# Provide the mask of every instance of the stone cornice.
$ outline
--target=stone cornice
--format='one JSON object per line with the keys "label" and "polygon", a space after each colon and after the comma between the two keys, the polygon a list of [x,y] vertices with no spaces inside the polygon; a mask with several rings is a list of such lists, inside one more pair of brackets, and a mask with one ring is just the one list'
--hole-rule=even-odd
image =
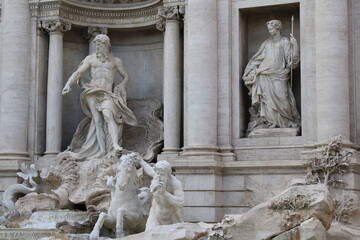
{"label": "stone cornice", "polygon": [[158,14],[158,8],[164,5],[162,0],[156,0],[139,4],[135,7],[120,7],[123,5],[118,3],[116,7],[106,7],[106,5],[115,5],[117,4],[105,4],[101,7],[95,7],[87,2],[76,2],[73,0],[30,0],[31,17],[41,20],[60,19],[68,21],[72,24],[80,26],[119,28],[128,28],[155,25],[160,18]]}

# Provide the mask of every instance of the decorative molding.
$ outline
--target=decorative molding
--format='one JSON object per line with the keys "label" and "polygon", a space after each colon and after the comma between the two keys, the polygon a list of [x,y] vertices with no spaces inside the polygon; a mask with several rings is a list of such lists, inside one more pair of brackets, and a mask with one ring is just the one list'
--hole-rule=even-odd
{"label": "decorative molding", "polygon": [[179,7],[177,6],[173,6],[171,7],[160,7],[158,10],[158,14],[162,19],[167,20],[180,20]]}
{"label": "decorative molding", "polygon": [[172,5],[176,4],[174,5],[184,4],[185,2],[185,0],[163,0],[163,2],[165,6],[168,5]]}
{"label": "decorative molding", "polygon": [[160,19],[156,24],[156,28],[161,31],[164,31],[166,27],[166,21],[173,20],[178,20],[178,21],[182,20],[185,13],[185,6],[183,5],[180,6],[176,5],[177,6],[163,7],[159,7],[158,10],[158,15],[160,18]]}
{"label": "decorative molding", "polygon": [[135,8],[111,7],[100,7],[96,8],[90,5],[80,4],[83,2],[78,1],[60,0],[55,0],[50,2],[30,2],[31,17],[36,17],[40,20],[61,19],[69,22],[75,25],[97,27],[108,26],[112,28],[122,28],[140,26],[145,26],[154,25],[160,17],[157,15],[158,7],[162,6],[162,1],[157,0],[150,3],[144,2],[144,6]]}
{"label": "decorative molding", "polygon": [[70,30],[71,28],[71,24],[68,22],[58,19],[56,20],[42,21],[41,26],[42,24],[42,28],[44,28],[49,34],[58,33],[65,33],[65,32]]}
{"label": "decorative molding", "polygon": [[78,0],[76,1],[92,3],[97,4],[137,4],[147,2],[151,2],[154,0]]}

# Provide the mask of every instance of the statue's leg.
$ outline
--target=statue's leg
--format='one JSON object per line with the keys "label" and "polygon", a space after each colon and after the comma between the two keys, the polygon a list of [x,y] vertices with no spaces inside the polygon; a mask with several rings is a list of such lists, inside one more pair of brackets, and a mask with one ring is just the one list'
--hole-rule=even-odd
{"label": "statue's leg", "polygon": [[95,105],[95,97],[89,97],[88,100],[88,104],[90,108],[92,115],[93,118],[95,122],[96,129],[96,133],[97,139],[100,149],[101,153],[100,155],[105,155],[106,153],[106,149],[105,144],[106,138],[103,127],[103,121],[100,113],[97,109]]}
{"label": "statue's leg", "polygon": [[[113,143],[114,150],[117,151],[121,151],[122,149],[122,147],[117,143],[119,143],[119,139],[118,134],[119,134],[117,125],[116,124],[113,115],[111,111],[107,109],[102,110],[103,116],[107,124],[109,132],[110,135]],[[120,134],[122,134],[121,132]]]}
{"label": "statue's leg", "polygon": [[99,217],[91,233],[90,234],[89,239],[92,240],[97,240],[99,237],[100,231],[107,216],[107,214],[103,212],[101,213],[100,213]]}
{"label": "statue's leg", "polygon": [[122,208],[118,208],[120,209],[117,209],[116,216],[116,237],[118,238],[125,237],[125,235],[123,229],[123,225],[124,215],[126,211],[126,210]]}
{"label": "statue's leg", "polygon": [[123,217],[124,221],[128,224],[126,225],[131,227],[130,229],[126,229],[129,231],[123,231],[129,234],[133,234],[142,232],[145,230],[145,226],[146,220],[145,216],[139,212],[131,211],[126,211]]}

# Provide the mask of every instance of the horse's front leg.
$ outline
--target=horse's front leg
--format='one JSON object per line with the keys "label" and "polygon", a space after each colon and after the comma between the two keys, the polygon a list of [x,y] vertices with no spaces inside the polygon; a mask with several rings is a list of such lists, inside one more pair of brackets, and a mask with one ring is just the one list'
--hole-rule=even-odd
{"label": "horse's front leg", "polygon": [[92,240],[97,240],[99,237],[100,232],[101,228],[102,227],[105,220],[106,220],[107,214],[103,212],[101,213],[100,213],[99,217],[91,233],[90,234],[89,239]]}
{"label": "horse's front leg", "polygon": [[119,238],[125,237],[124,231],[123,229],[123,225],[124,215],[126,211],[126,210],[122,208],[118,208],[116,214],[116,237]]}

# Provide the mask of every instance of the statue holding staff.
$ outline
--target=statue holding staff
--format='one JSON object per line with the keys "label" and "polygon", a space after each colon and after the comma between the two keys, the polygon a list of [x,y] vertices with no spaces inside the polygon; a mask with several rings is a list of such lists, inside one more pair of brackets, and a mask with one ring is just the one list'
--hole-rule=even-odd
{"label": "statue holding staff", "polygon": [[248,128],[248,133],[258,129],[269,128],[300,128],[300,116],[296,106],[295,99],[289,82],[292,69],[296,68],[299,64],[300,58],[298,45],[296,40],[291,33],[289,39],[281,34],[282,23],[278,20],[272,20],[267,23],[267,27],[270,34],[269,38],[263,42],[258,51],[250,60],[245,69],[242,77],[246,86],[249,90],[249,94],[251,98],[251,106],[250,110],[251,118]]}

